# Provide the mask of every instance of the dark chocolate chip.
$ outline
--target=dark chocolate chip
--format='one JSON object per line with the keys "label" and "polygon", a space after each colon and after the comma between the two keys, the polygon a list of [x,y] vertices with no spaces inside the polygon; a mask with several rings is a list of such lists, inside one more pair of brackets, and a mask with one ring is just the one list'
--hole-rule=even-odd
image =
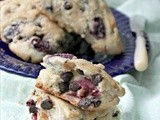
{"label": "dark chocolate chip", "polygon": [[79,69],[76,69],[76,70],[80,75],[84,75],[84,74],[83,70]]}
{"label": "dark chocolate chip", "polygon": [[46,9],[47,11],[51,11],[52,13],[53,9],[53,6],[47,6]]}
{"label": "dark chocolate chip", "polygon": [[34,105],[33,105],[29,107],[29,112],[32,113],[37,113],[38,112],[38,108]]}
{"label": "dark chocolate chip", "polygon": [[112,117],[117,117],[119,113],[119,111],[115,111],[112,115]]}
{"label": "dark chocolate chip", "polygon": [[78,107],[79,105],[82,109],[86,109],[90,106],[91,102],[90,99],[86,98],[82,98],[78,104]]}
{"label": "dark chocolate chip", "polygon": [[51,100],[47,99],[43,101],[42,100],[41,106],[43,109],[48,110],[52,109],[53,107],[53,102]]}
{"label": "dark chocolate chip", "polygon": [[60,83],[59,84],[59,88],[61,93],[64,93],[68,91],[69,89],[69,83],[67,82],[62,82]]}
{"label": "dark chocolate chip", "polygon": [[102,102],[98,99],[94,98],[95,99],[91,99],[91,103],[95,104],[94,105],[94,107],[99,107],[101,103]]}
{"label": "dark chocolate chip", "polygon": [[26,106],[30,106],[35,105],[35,103],[33,99],[31,99],[26,102]]}
{"label": "dark chocolate chip", "polygon": [[35,36],[41,39],[43,39],[44,35],[45,34],[36,34],[32,35]]}
{"label": "dark chocolate chip", "polygon": [[70,81],[73,77],[73,73],[71,72],[64,72],[66,73],[62,73],[60,76],[62,80],[63,79],[64,82],[70,82]]}
{"label": "dark chocolate chip", "polygon": [[18,39],[21,40],[24,38],[22,36],[18,36]]}
{"label": "dark chocolate chip", "polygon": [[69,86],[69,90],[74,91],[72,92],[76,92],[81,88],[80,85],[75,82],[71,82]]}
{"label": "dark chocolate chip", "polygon": [[41,28],[42,26],[40,22],[36,22],[38,23],[35,23],[35,25]]}
{"label": "dark chocolate chip", "polygon": [[67,10],[68,10],[72,9],[73,5],[70,1],[66,1],[64,4],[64,8]]}
{"label": "dark chocolate chip", "polygon": [[100,83],[101,82],[103,78],[102,75],[98,74],[95,74],[91,76],[91,82],[95,85],[97,86],[99,82]]}

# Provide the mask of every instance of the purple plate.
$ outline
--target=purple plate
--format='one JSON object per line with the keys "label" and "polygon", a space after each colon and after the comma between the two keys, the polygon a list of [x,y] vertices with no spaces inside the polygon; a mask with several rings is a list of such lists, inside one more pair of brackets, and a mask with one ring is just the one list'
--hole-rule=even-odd
{"label": "purple plate", "polygon": [[[116,56],[112,57],[112,58],[102,62],[105,66],[105,70],[112,76],[115,76],[120,74],[125,73],[133,69],[134,68],[133,63],[133,59],[135,48],[135,40],[136,36],[133,33],[130,28],[129,22],[129,18],[123,14],[112,8],[111,9],[115,17],[118,27],[119,30],[122,37],[123,42],[125,47],[125,51],[123,54]],[[0,69],[2,69],[9,72],[21,75],[28,77],[32,77],[35,78],[38,76],[39,72],[43,67],[39,64],[34,64],[26,62],[22,60],[16,56],[8,49],[8,45],[7,45],[1,41],[0,42]]]}

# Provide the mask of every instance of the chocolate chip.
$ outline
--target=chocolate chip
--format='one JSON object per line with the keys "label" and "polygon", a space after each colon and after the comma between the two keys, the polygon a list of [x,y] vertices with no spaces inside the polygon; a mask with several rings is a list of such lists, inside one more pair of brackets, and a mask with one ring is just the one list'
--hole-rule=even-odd
{"label": "chocolate chip", "polygon": [[35,25],[41,28],[42,26],[40,22],[36,22],[38,23],[35,23]]}
{"label": "chocolate chip", "polygon": [[59,84],[59,88],[61,93],[64,93],[68,91],[69,89],[69,83],[67,82],[62,82],[60,83]]}
{"label": "chocolate chip", "polygon": [[78,107],[79,105],[82,109],[86,109],[90,106],[91,102],[90,99],[86,98],[82,98],[78,104]]}
{"label": "chocolate chip", "polygon": [[81,88],[80,85],[75,82],[71,82],[69,86],[69,90],[74,91],[72,92],[76,92]]}
{"label": "chocolate chip", "polygon": [[64,3],[64,7],[67,11],[68,10],[72,9],[73,5],[71,2],[67,1]]}
{"label": "chocolate chip", "polygon": [[94,105],[94,107],[99,107],[101,103],[102,102],[98,99],[94,98],[95,99],[91,99],[91,103],[95,104]]}
{"label": "chocolate chip", "polygon": [[100,83],[102,81],[103,77],[99,74],[95,74],[91,76],[91,81],[93,84],[97,86],[99,82]]}
{"label": "chocolate chip", "polygon": [[29,108],[29,112],[32,113],[37,113],[38,112],[38,108],[34,105],[31,105]]}
{"label": "chocolate chip", "polygon": [[52,109],[53,107],[53,102],[51,100],[47,99],[43,101],[42,100],[41,106],[43,109],[48,110]]}
{"label": "chocolate chip", "polygon": [[51,11],[52,13],[53,9],[53,6],[47,6],[46,9],[47,11]]}
{"label": "chocolate chip", "polygon": [[18,36],[18,38],[16,39],[22,40],[24,38],[22,36]]}
{"label": "chocolate chip", "polygon": [[66,73],[62,73],[60,76],[62,80],[63,79],[64,82],[70,82],[70,81],[73,77],[73,73],[71,72],[64,72]]}
{"label": "chocolate chip", "polygon": [[33,99],[31,99],[26,102],[26,106],[30,106],[35,105],[35,103]]}
{"label": "chocolate chip", "polygon": [[115,111],[112,115],[112,117],[117,117],[119,113],[119,111]]}
{"label": "chocolate chip", "polygon": [[84,74],[83,70],[77,69],[76,70],[80,75],[84,75]]}

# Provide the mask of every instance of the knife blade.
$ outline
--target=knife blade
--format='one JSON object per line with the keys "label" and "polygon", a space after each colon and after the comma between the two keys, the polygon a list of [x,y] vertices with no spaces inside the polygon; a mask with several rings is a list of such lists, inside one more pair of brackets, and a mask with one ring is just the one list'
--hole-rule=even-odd
{"label": "knife blade", "polygon": [[136,40],[135,42],[136,44],[134,56],[134,66],[136,70],[141,72],[146,70],[148,66],[148,56],[146,46],[146,40],[144,36],[144,31],[146,23],[146,21],[145,17],[137,15],[132,17],[131,16],[130,22],[131,30],[136,33]]}

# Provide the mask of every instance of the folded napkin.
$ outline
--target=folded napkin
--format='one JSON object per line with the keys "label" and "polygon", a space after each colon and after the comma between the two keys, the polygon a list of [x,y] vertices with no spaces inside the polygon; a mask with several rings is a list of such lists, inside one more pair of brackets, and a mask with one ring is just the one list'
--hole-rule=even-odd
{"label": "folded napkin", "polygon": [[[119,106],[122,112],[122,120],[160,120],[160,91],[159,93],[160,85],[160,13],[159,15],[160,9],[160,1],[158,0],[147,1],[145,0],[107,0],[110,5],[117,8],[117,9],[130,17],[134,15],[141,15],[147,17],[147,22],[146,31],[148,34],[150,40],[151,48],[149,58],[149,68],[144,72],[138,72],[134,71],[128,74],[125,74],[114,77],[115,80],[119,81],[122,86],[126,89],[126,94],[121,100]],[[31,92],[33,88],[35,83],[35,79],[20,76],[5,72],[0,70],[0,79],[1,81],[0,86],[1,90],[0,101],[0,120],[26,120],[30,118],[28,116],[29,112],[25,106],[25,102]]]}

